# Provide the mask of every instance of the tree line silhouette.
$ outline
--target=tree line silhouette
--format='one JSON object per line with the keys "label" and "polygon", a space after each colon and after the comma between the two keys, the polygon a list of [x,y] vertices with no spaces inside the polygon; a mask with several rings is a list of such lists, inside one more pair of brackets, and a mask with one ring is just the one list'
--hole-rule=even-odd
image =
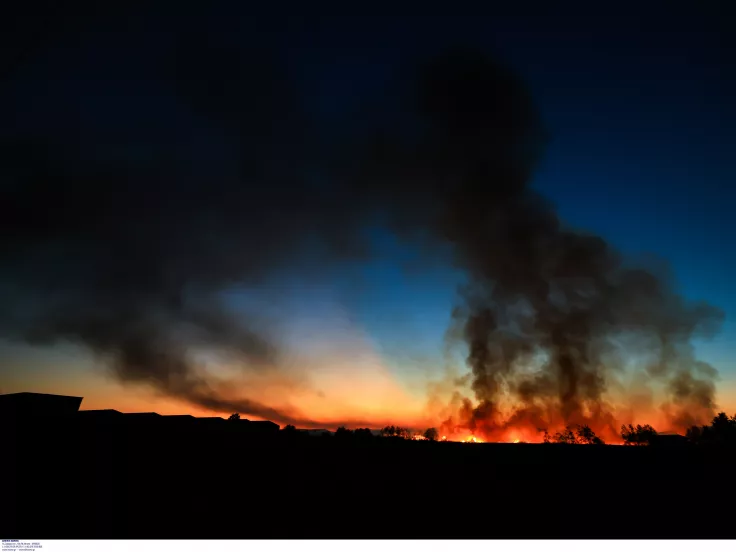
{"label": "tree line silhouette", "polygon": [[[724,411],[715,416],[709,425],[691,426],[686,432],[684,437],[688,443],[696,445],[721,445],[736,446],[736,415],[729,417]],[[423,439],[430,441],[439,441],[439,431],[432,426],[421,433],[402,426],[390,425],[381,429],[377,436],[370,428],[349,429],[341,425],[335,432],[334,437],[341,440],[351,439],[368,440],[378,437],[405,440]],[[543,443],[552,444],[601,445],[606,443],[587,425],[572,425],[551,435],[546,429],[539,429],[543,434]],[[643,425],[623,424],[619,432],[625,446],[646,446],[654,444],[662,435],[654,427],[648,424]],[[292,425],[287,425],[280,431],[285,434],[302,434]],[[234,413],[227,419],[236,421],[240,419],[239,414]],[[326,431],[324,435],[331,435]]]}
{"label": "tree line silhouette", "polygon": [[723,445],[736,446],[736,415],[729,417],[724,412],[720,412],[712,421],[710,425],[696,426],[691,426],[687,431],[686,436],[692,442],[704,445]]}
{"label": "tree line silhouette", "polygon": [[[710,425],[694,425],[687,429],[685,436],[689,443],[697,445],[721,445],[736,446],[736,415],[729,417],[724,411],[713,418]],[[621,433],[625,445],[639,446],[652,444],[660,434],[650,425],[635,425],[630,424],[622,426]]]}

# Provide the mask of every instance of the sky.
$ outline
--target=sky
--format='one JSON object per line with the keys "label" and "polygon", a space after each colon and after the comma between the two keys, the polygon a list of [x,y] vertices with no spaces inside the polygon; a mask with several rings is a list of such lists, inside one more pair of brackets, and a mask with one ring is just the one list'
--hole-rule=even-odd
{"label": "sky", "polygon": [[[305,84],[305,101],[327,126],[347,115],[355,99],[381,87],[397,64],[460,42],[492,52],[515,70],[527,83],[550,135],[541,165],[533,178],[533,186],[556,204],[560,217],[574,227],[597,233],[629,255],[666,259],[675,275],[678,290],[688,298],[706,301],[723,309],[726,321],[716,338],[695,342],[698,356],[718,369],[717,405],[736,411],[736,295],[733,291],[736,188],[733,155],[735,119],[734,40],[726,34],[726,3],[681,4],[656,2],[636,12],[621,8],[619,13],[531,11],[468,17],[361,18],[331,17],[285,21],[276,32],[245,22],[246,32],[212,14],[230,40],[271,45],[286,52]],[[299,398],[299,406],[328,418],[345,410],[365,419],[383,421],[410,417],[426,407],[429,388],[445,378],[448,366],[463,374],[462,357],[448,357],[446,334],[462,273],[442,265],[411,267],[412,249],[385,232],[376,229],[371,236],[381,255],[364,263],[344,263],[316,276],[287,272],[256,290],[228,292],[230,305],[254,304],[288,313],[288,324],[279,330],[298,353],[290,361],[296,374],[309,380],[309,392]],[[175,130],[180,117],[175,107],[151,93],[141,100],[135,82],[126,79],[125,60],[97,50],[82,61],[61,47],[15,77],[11,92],[14,124],[21,128],[43,128],[53,133],[76,127],[80,141],[95,135],[102,123],[122,129],[133,120],[156,119],[152,139]],[[0,342],[0,392],[35,391],[85,396],[82,407],[213,415],[208,409],[157,394],[141,384],[123,384],[111,377],[104,360],[75,343],[41,347],[5,340]],[[249,381],[258,396],[282,400],[291,382]],[[184,146],[217,157],[218,142],[206,137]]]}

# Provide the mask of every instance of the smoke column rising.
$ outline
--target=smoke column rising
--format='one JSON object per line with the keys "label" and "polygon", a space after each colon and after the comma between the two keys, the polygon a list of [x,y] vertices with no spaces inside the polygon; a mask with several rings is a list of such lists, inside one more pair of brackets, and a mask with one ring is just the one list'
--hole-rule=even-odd
{"label": "smoke column rising", "polygon": [[[518,424],[538,428],[571,424],[588,424],[615,436],[617,425],[603,398],[616,367],[607,365],[603,357],[618,347],[617,339],[636,334],[657,357],[646,369],[648,375],[665,383],[670,393],[668,414],[675,427],[708,419],[713,413],[714,369],[692,357],[691,338],[716,332],[723,316],[720,310],[704,304],[688,302],[675,293],[667,274],[632,266],[602,238],[567,228],[547,201],[528,186],[545,135],[523,85],[506,69],[475,53],[453,52],[427,65],[420,73],[418,83],[399,117],[388,122],[377,144],[368,179],[385,182],[405,191],[409,213],[397,219],[402,224],[426,225],[437,239],[453,244],[456,263],[470,274],[470,284],[462,289],[455,317],[467,346],[476,406],[466,399],[454,424],[488,436]],[[530,373],[525,368],[539,355],[546,359],[540,369]],[[513,404],[510,412],[499,410],[503,401]]]}

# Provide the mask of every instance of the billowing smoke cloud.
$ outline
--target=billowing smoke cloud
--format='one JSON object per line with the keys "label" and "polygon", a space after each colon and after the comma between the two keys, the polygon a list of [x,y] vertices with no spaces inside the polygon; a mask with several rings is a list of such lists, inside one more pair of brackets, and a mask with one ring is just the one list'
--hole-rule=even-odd
{"label": "billowing smoke cloud", "polygon": [[[380,220],[406,239],[415,240],[428,252],[451,245],[455,262],[470,276],[455,317],[465,336],[476,404],[466,403],[460,422],[489,433],[519,419],[542,428],[557,422],[604,421],[607,368],[602,359],[616,337],[636,332],[648,336],[661,354],[648,372],[671,385],[673,414],[713,409],[712,369],[694,361],[687,346],[694,334],[713,330],[721,315],[715,308],[687,303],[674,293],[667,279],[630,266],[602,239],[565,228],[551,205],[528,187],[546,137],[526,88],[509,70],[478,54],[457,51],[414,69],[390,94],[362,104],[354,117],[326,128],[309,118],[300,87],[278,55],[249,54],[203,35],[177,33],[163,53],[147,50],[132,71],[147,77],[135,92],[154,102],[143,108],[145,124],[129,124],[124,114],[114,113],[91,128],[66,124],[61,135],[51,127],[18,124],[4,139],[0,165],[3,193],[0,335],[42,344],[64,339],[82,343],[105,358],[121,381],[146,383],[170,395],[208,408],[233,410],[286,422],[314,422],[298,412],[227,397],[197,366],[190,353],[195,346],[227,350],[251,366],[267,368],[279,364],[279,341],[257,313],[235,315],[221,299],[221,293],[236,284],[258,288],[280,269],[321,271],[334,262],[365,258],[370,253],[364,229]],[[499,410],[504,396],[518,403],[510,419]],[[543,367],[531,374],[523,367],[541,355]]]}
{"label": "billowing smoke cloud", "polygon": [[[615,434],[617,428],[604,399],[607,383],[616,372],[605,360],[613,351],[634,354],[621,344],[635,334],[658,359],[645,369],[654,378],[663,380],[672,396],[667,408],[673,423],[680,426],[713,416],[714,368],[693,358],[691,338],[714,333],[723,316],[720,310],[704,304],[691,304],[676,294],[667,273],[630,266],[604,239],[567,228],[559,219],[553,207],[529,187],[530,177],[545,137],[528,95],[517,79],[506,70],[475,54],[452,53],[430,64],[420,76],[413,100],[395,112],[416,116],[394,118],[382,133],[391,138],[377,146],[378,160],[368,164],[376,170],[368,176],[407,191],[409,203],[428,208],[411,211],[408,221],[431,228],[436,238],[453,243],[457,264],[469,272],[470,282],[461,292],[461,301],[455,315],[467,345],[476,405],[466,400],[454,423],[487,435],[521,423],[538,429],[563,424],[588,424]],[[526,369],[540,358],[544,360],[538,370]],[[513,407],[503,412],[500,407],[505,402]]]}

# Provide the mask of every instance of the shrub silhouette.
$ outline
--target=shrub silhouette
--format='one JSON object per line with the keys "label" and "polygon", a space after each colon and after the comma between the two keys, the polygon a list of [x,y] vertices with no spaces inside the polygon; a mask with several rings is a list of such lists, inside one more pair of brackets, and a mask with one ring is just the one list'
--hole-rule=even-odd
{"label": "shrub silhouette", "polygon": [[238,413],[234,413],[229,416],[228,421],[237,421],[241,419],[240,415]]}

